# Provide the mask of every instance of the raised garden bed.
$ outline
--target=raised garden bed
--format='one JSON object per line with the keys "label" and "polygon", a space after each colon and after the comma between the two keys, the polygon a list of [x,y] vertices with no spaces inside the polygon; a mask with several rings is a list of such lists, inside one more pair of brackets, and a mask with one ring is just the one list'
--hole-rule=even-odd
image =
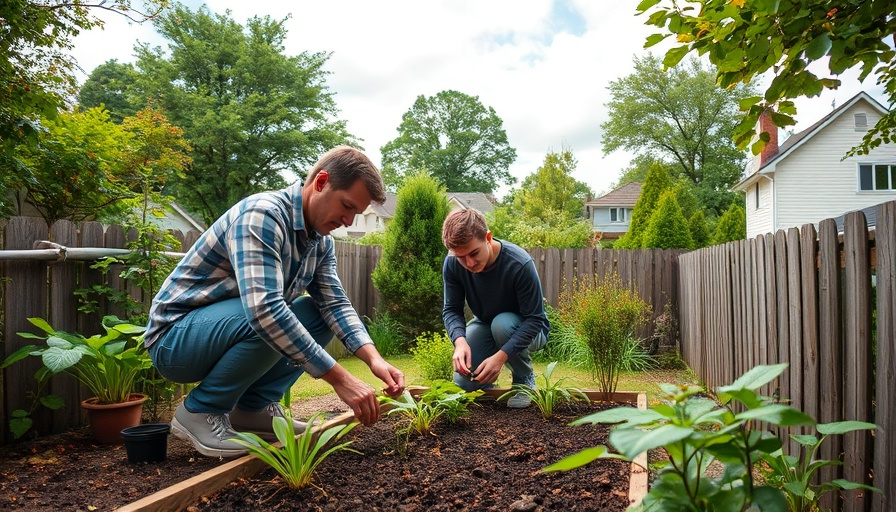
{"label": "raised garden bed", "polygon": [[[631,471],[632,465],[618,461],[599,461],[573,472],[544,474],[539,469],[580,449],[606,443],[607,428],[596,426],[569,427],[565,424],[593,409],[562,410],[557,418],[544,422],[535,407],[510,411],[500,405],[486,403],[474,411],[468,424],[439,426],[434,436],[412,438],[406,457],[394,452],[396,439],[391,426],[393,419],[385,419],[374,426],[356,428],[352,433],[363,456],[340,451],[318,467],[318,487],[292,492],[262,463],[251,455],[227,462],[194,455],[190,447],[171,436],[166,463],[129,465],[123,448],[102,447],[108,458],[102,466],[61,469],[53,477],[29,483],[13,482],[6,475],[0,486],[0,507],[39,510],[118,510],[245,510],[270,509],[299,510],[557,510],[623,510],[646,493],[647,473],[643,470]],[[5,474],[19,475],[35,469],[9,463],[4,456],[0,466]],[[636,394],[615,394],[602,408],[639,400]],[[69,447],[59,452],[63,459],[78,450]],[[348,413],[329,420],[337,422],[351,421]],[[642,394],[640,406],[647,405]],[[69,495],[64,502],[59,495]]]}

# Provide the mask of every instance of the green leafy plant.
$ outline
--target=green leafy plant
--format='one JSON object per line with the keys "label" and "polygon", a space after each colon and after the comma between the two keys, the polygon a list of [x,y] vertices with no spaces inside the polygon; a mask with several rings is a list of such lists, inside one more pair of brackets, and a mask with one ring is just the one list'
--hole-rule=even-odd
{"label": "green leafy plant", "polygon": [[141,336],[146,328],[125,322],[114,316],[105,316],[102,323],[106,332],[86,338],[80,334],[54,330],[45,320],[38,318],[28,318],[29,322],[45,332],[45,336],[24,332],[16,333],[23,338],[45,340],[45,346],[29,345],[20,348],[6,358],[0,368],[4,368],[30,356],[39,357],[43,365],[35,374],[39,387],[37,392],[31,394],[35,404],[30,411],[16,410],[11,415],[10,427],[16,437],[23,435],[32,425],[29,415],[35,411],[37,402],[51,409],[58,409],[63,401],[56,395],[41,395],[48,381],[54,374],[63,373],[71,375],[94,394],[99,404],[121,403],[127,401],[134,392],[136,379],[140,373],[152,366],[151,359],[142,345]]}
{"label": "green leafy plant", "polygon": [[[589,448],[546,467],[544,471],[570,470],[600,458],[631,460],[639,454],[651,449],[664,447],[671,462],[660,470],[641,505],[644,510],[735,511],[753,510],[786,511],[788,507],[787,493],[803,492],[800,485],[783,485],[785,492],[767,482],[763,485],[753,480],[753,467],[758,461],[774,458],[784,473],[808,478],[813,462],[804,468],[797,466],[798,458],[778,457],[782,447],[781,440],[771,432],[756,428],[759,422],[784,427],[816,425],[811,417],[789,406],[760,395],[757,390],[779,376],[787,368],[786,364],[761,365],[751,369],[730,385],[718,387],[717,394],[720,403],[698,395],[704,391],[700,386],[661,384],[666,400],[645,410],[629,407],[621,407],[599,412],[576,420],[573,425],[604,423],[616,424],[609,437],[610,443],[621,453],[612,453],[605,445]],[[821,431],[832,433],[854,430],[865,426],[828,424]],[[721,476],[707,476],[704,470],[715,460],[725,465]],[[859,484],[843,484],[838,481],[840,489]]]}
{"label": "green leafy plant", "polygon": [[435,422],[443,416],[453,423],[469,413],[468,405],[474,402],[475,398],[484,394],[481,390],[466,392],[452,382],[444,381],[438,381],[417,399],[407,390],[397,399],[386,396],[380,396],[379,401],[392,407],[386,413],[386,415],[398,414],[405,417],[407,423],[399,431],[403,433],[414,432],[421,434],[430,433]]}
{"label": "green leafy plant", "polygon": [[430,332],[425,332],[417,336],[415,340],[415,346],[410,350],[420,369],[421,375],[429,381],[446,380],[452,380],[454,369],[452,359],[454,347],[444,330],[442,333]]}
{"label": "green leafy plant", "polygon": [[238,433],[239,438],[232,440],[246,447],[250,452],[273,468],[284,480],[290,488],[297,489],[311,484],[314,471],[322,461],[334,453],[344,450],[361,453],[349,447],[354,441],[348,441],[338,444],[329,444],[337,442],[357,426],[358,422],[336,425],[314,432],[313,427],[317,420],[325,418],[323,413],[314,414],[309,420],[302,435],[296,435],[291,412],[285,409],[285,417],[273,417],[273,429],[280,446],[276,446],[251,433]]}
{"label": "green leafy plant", "polygon": [[586,402],[590,400],[583,391],[575,387],[563,386],[562,382],[567,378],[561,378],[554,382],[550,380],[552,374],[557,364],[557,360],[548,364],[542,376],[543,385],[534,389],[528,386],[520,384],[513,385],[510,391],[502,395],[497,399],[502,400],[518,393],[522,393],[530,397],[542,414],[544,420],[553,417],[555,407],[560,404],[568,404],[580,400]]}
{"label": "green leafy plant", "polygon": [[813,512],[818,510],[818,500],[826,493],[837,490],[865,489],[880,492],[876,488],[842,479],[838,479],[814,485],[811,481],[815,472],[823,466],[841,465],[841,461],[819,460],[815,458],[819,447],[829,435],[840,435],[859,430],[872,430],[877,427],[871,423],[855,421],[843,421],[816,425],[816,430],[821,437],[811,434],[794,434],[790,436],[800,445],[800,453],[798,457],[785,454],[782,449],[769,454],[762,454],[762,459],[767,465],[769,469],[766,479],[769,483],[783,491],[791,511],[798,512]]}
{"label": "green leafy plant", "polygon": [[612,274],[601,279],[593,278],[579,279],[561,292],[559,309],[561,317],[566,323],[574,325],[577,333],[586,342],[592,358],[595,377],[602,392],[614,392],[621,372],[625,369],[624,363],[633,343],[639,343],[631,337],[636,327],[647,319],[650,306],[640,298],[635,291],[623,285],[618,275]]}
{"label": "green leafy plant", "polygon": [[372,319],[365,316],[364,319],[368,333],[373,341],[379,353],[384,357],[389,357],[401,354],[406,352],[405,338],[400,325],[389,312],[381,313],[377,311]]}

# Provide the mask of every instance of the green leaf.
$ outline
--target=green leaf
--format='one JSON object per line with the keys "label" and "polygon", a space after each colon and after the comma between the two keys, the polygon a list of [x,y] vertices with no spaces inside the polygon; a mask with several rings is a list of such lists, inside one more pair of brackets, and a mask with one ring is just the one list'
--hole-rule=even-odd
{"label": "green leaf", "polygon": [[671,68],[675,66],[689,53],[690,49],[686,44],[685,46],[681,46],[670,49],[666,54],[663,59],[663,63],[666,68]]}
{"label": "green leaf", "polygon": [[787,363],[772,365],[759,365],[749,370],[730,385],[726,386],[720,386],[719,393],[743,389],[755,390],[776,378],[787,369]]}
{"label": "green leaf", "polygon": [[617,429],[610,433],[610,440],[613,445],[628,458],[632,459],[644,451],[677,442],[687,438],[694,433],[694,429],[672,425],[665,425],[645,432],[637,429]]}
{"label": "green leaf", "polygon": [[823,32],[809,43],[806,48],[806,56],[812,60],[816,60],[824,56],[831,47],[831,40],[829,35],[827,32]]}
{"label": "green leaf", "polygon": [[649,48],[659,43],[665,39],[669,35],[657,34],[653,34],[648,36],[644,45],[644,48]]}
{"label": "green leaf", "polygon": [[55,330],[43,319],[34,317],[36,318],[28,318],[28,321],[37,327],[49,334],[54,334]]}
{"label": "green leaf", "polygon": [[851,490],[854,489],[864,489],[869,490],[880,493],[883,491],[875,487],[846,480],[842,479],[836,479],[829,482],[843,489]]}
{"label": "green leaf", "polygon": [[642,424],[664,419],[664,416],[652,410],[642,410],[631,407],[618,407],[616,408],[597,412],[575,420],[570,425],[576,426],[586,424],[592,424],[603,423],[610,424],[627,422],[633,424]]}
{"label": "green leaf", "polygon": [[637,5],[636,9],[639,13],[645,11],[650,8],[657,4],[661,0],[643,0]]}
{"label": "green leaf", "polygon": [[610,452],[606,446],[601,445],[599,446],[587,448],[577,453],[562,459],[542,469],[542,472],[562,471],[566,471],[583,466],[597,459],[610,459],[629,460],[621,455]]}
{"label": "green leaf", "polygon": [[45,366],[51,371],[55,373],[65,370],[76,364],[82,357],[82,353],[77,350],[67,350],[57,347],[51,347],[42,354],[42,359]]}
{"label": "green leaf", "polygon": [[28,416],[23,418],[15,418],[11,419],[9,423],[10,429],[16,439],[25,434],[32,426],[33,422]]}
{"label": "green leaf", "polygon": [[32,353],[41,349],[42,348],[34,345],[28,345],[20,348],[6,358],[0,367],[0,368],[4,368],[20,360],[24,359],[32,354]]}
{"label": "green leaf", "polygon": [[762,96],[751,96],[740,100],[739,105],[740,110],[747,111],[754,105],[762,100]]}
{"label": "green leaf", "polygon": [[778,489],[766,486],[754,487],[752,499],[753,504],[759,508],[763,512],[789,512],[787,500],[783,492]]}
{"label": "green leaf", "polygon": [[808,415],[789,406],[781,404],[771,404],[742,412],[736,415],[736,419],[741,420],[748,420],[755,419],[781,426],[815,425],[815,420]]}
{"label": "green leaf", "polygon": [[57,410],[63,408],[65,405],[65,401],[60,397],[56,395],[50,395],[42,396],[39,401],[45,407],[52,410]]}
{"label": "green leaf", "polygon": [[835,422],[823,424],[818,424],[816,428],[818,432],[824,435],[837,435],[859,430],[872,430],[877,428],[876,424],[851,420],[849,421]]}
{"label": "green leaf", "polygon": [[805,446],[813,446],[819,442],[819,439],[814,435],[810,435],[792,434],[791,438],[799,444]]}

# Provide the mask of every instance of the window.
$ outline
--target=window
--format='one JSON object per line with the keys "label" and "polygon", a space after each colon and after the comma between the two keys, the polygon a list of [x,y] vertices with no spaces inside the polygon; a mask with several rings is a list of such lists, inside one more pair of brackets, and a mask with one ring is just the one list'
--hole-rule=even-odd
{"label": "window", "polygon": [[864,113],[856,113],[854,115],[855,127],[856,131],[863,131],[867,130],[867,115]]}
{"label": "window", "polygon": [[859,191],[891,191],[896,190],[896,164],[859,164]]}
{"label": "window", "polygon": [[626,222],[626,208],[610,208],[610,222]]}
{"label": "window", "polygon": [[760,206],[760,186],[758,182],[755,185],[755,209],[759,210]]}

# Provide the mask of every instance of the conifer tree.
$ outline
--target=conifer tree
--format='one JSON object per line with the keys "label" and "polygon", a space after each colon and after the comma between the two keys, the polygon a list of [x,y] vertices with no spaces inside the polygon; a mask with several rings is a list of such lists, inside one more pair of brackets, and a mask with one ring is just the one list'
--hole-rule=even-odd
{"label": "conifer tree", "polygon": [[710,243],[710,235],[706,223],[705,215],[702,210],[696,210],[689,220],[688,224],[693,244],[692,248],[697,249],[705,247]]}
{"label": "conifer tree", "polygon": [[643,236],[643,247],[668,249],[673,248],[689,249],[693,246],[688,223],[681,211],[672,189],[663,192]]}
{"label": "conifer tree", "polygon": [[719,244],[731,241],[741,240],[746,238],[746,221],[744,208],[734,202],[722,216],[719,221],[713,241],[713,244]]}
{"label": "conifer tree", "polygon": [[659,199],[663,192],[672,187],[672,180],[667,168],[660,163],[656,163],[649,169],[641,190],[641,194],[632,212],[632,216],[627,233],[618,239],[614,245],[614,249],[634,249],[641,248],[643,244],[643,237]]}
{"label": "conifer tree", "polygon": [[435,179],[425,172],[420,172],[408,178],[398,193],[394,217],[387,226],[381,259],[372,275],[373,282],[380,294],[385,309],[412,338],[425,331],[439,332],[444,328],[441,315],[443,303],[443,286],[441,276],[442,263],[447,252],[441,238],[442,225],[449,211],[445,190]]}

